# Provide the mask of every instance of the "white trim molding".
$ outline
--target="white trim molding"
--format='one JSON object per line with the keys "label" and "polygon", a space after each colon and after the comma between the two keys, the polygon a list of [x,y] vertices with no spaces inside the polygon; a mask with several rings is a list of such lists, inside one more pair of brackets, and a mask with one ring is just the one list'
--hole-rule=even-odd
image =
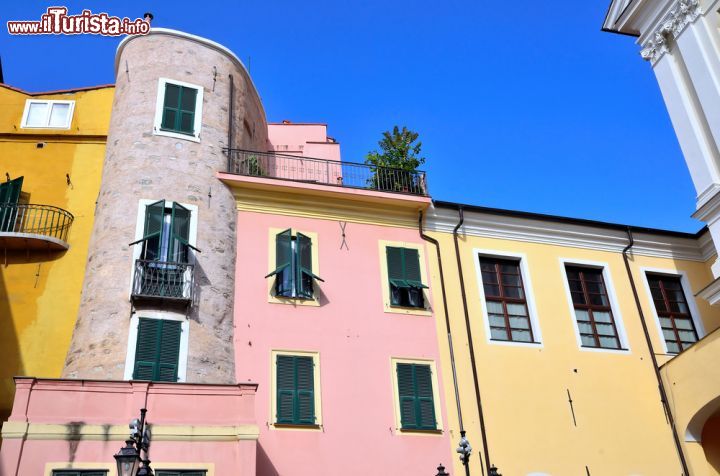
{"label": "white trim molding", "polygon": [[[459,232],[466,235],[554,245],[620,253],[629,243],[627,234],[624,230],[604,228],[590,224],[561,222],[548,219],[513,216],[511,211],[504,215],[465,209],[464,214],[464,222]],[[698,239],[688,234],[688,236],[672,236],[634,230],[633,235],[635,242],[631,252],[635,255],[702,262],[706,262],[716,254],[709,232],[702,233]],[[430,231],[452,233],[458,221],[458,213],[456,209],[441,207],[430,207],[427,214],[426,229]]]}
{"label": "white trim molding", "polygon": [[[503,345],[521,347],[542,348],[543,344],[542,335],[539,323],[538,316],[529,269],[527,256],[523,253],[505,251],[474,248],[472,252],[478,284],[478,291],[480,299],[482,303],[481,307],[482,309],[483,323],[486,335],[486,343],[493,345]],[[528,309],[529,319],[534,340],[533,342],[504,341],[503,340],[491,339],[491,335],[487,305],[482,278],[482,274],[480,264],[480,257],[508,259],[518,262],[523,284],[523,290]]]}
{"label": "white trim molding", "polygon": [[159,311],[146,311],[142,310],[134,313],[130,320],[128,336],[128,345],[127,349],[124,373],[124,380],[133,380],[137,342],[139,318],[143,318],[180,321],[181,325],[180,346],[178,360],[178,378],[177,382],[186,382],[187,372],[187,365],[189,349],[189,333],[190,327],[189,322],[185,315],[176,313]]}
{"label": "white trim molding", "polygon": [[[200,142],[200,136],[202,121],[203,91],[203,86],[198,85],[162,77],[158,79],[158,89],[156,103],[155,115],[152,134],[196,142]],[[183,87],[195,89],[197,91],[195,103],[193,134],[186,134],[161,129],[164,107],[165,91],[167,84],[170,84]]]}
{"label": "white trim molding", "polygon": [[[578,347],[581,351],[623,354],[631,354],[628,338],[620,309],[608,263],[603,262],[561,257],[559,260],[568,307]],[[602,269],[602,274],[618,336],[619,343],[621,348],[615,349],[583,346],[570,291],[566,269],[567,265],[571,266],[575,265],[598,269]]]}
{"label": "white trim molding", "polygon": [[673,269],[648,267],[639,267],[642,274],[642,279],[651,310],[663,348],[664,353],[670,355],[677,355],[668,351],[667,345],[651,292],[648,279],[648,273],[673,277],[679,277],[683,293],[689,308],[689,312],[697,333],[699,341],[705,334],[705,330],[702,321],[689,280],[685,271]]}

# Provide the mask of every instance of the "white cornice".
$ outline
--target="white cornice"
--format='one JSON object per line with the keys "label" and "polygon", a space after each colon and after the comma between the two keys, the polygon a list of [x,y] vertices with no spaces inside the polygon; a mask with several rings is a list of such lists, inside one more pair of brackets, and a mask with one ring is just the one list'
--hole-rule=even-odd
{"label": "white cornice", "polygon": [[654,64],[666,53],[669,52],[669,42],[677,38],[684,30],[687,25],[695,21],[701,15],[701,9],[699,0],[676,0],[670,4],[671,8],[666,13],[641,35],[639,42],[643,48],[640,53],[643,59],[650,61]]}
{"label": "white cornice", "polygon": [[[465,221],[459,232],[467,235],[554,245],[613,252],[621,252],[628,244],[627,234],[623,231],[581,224],[564,223],[546,220],[471,211],[466,210],[464,214]],[[715,250],[709,233],[704,233],[699,239],[635,232],[632,253],[645,256],[705,262],[714,256]],[[458,222],[458,214],[456,210],[432,207],[427,211],[426,228],[431,231],[451,233]]]}

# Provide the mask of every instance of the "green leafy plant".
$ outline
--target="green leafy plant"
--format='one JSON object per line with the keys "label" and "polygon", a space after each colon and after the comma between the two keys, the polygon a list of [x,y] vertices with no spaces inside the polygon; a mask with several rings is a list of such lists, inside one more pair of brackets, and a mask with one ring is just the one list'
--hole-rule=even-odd
{"label": "green leafy plant", "polygon": [[366,164],[373,166],[373,175],[368,179],[370,187],[380,190],[422,192],[420,180],[416,169],[425,162],[426,158],[420,156],[422,144],[418,139],[419,134],[403,126],[401,130],[398,126],[394,126],[392,131],[386,131],[382,133],[383,137],[378,143],[380,150],[372,151],[368,153],[365,160]]}

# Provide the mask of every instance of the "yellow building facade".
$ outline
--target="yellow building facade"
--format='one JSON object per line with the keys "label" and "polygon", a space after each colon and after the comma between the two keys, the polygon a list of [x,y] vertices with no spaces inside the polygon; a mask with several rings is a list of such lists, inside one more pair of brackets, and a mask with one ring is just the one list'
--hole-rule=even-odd
{"label": "yellow building facade", "polygon": [[77,314],[94,214],[94,209],[100,185],[113,92],[112,86],[43,93],[29,93],[0,84],[0,322],[0,361],[0,419],[5,420],[10,412],[14,393],[13,375],[60,377]]}
{"label": "yellow building facade", "polygon": [[[706,229],[695,235],[630,227],[633,246],[626,226],[437,202],[424,221],[427,235],[438,242],[439,252],[428,249],[434,289],[444,288],[444,293],[434,292],[444,374],[451,375],[455,366],[462,426],[455,411],[448,409],[450,429],[456,442],[463,426],[473,450],[470,460],[471,474],[482,474],[479,466],[495,465],[503,475],[675,475],[684,474],[672,429],[662,402],[656,363],[666,369],[698,352],[720,324],[720,312],[695,295],[713,279],[710,267],[716,253]],[[582,334],[577,313],[587,313],[576,307],[569,277],[577,268],[602,277],[616,332],[607,349],[593,344]],[[677,354],[663,336],[662,319],[650,292],[659,280],[680,285],[700,342]],[[527,319],[513,318],[523,330],[516,337],[533,342],[513,342],[513,337],[491,328],[498,315],[491,315],[502,302],[491,297],[492,274],[481,270],[495,262],[519,270],[524,297],[505,306],[526,304]],[[685,443],[689,417],[679,415],[674,419],[684,458],[693,475],[719,474],[706,463],[702,450],[689,451]],[[719,393],[711,374],[694,369],[697,378],[691,387],[681,385],[690,398],[710,400]],[[455,401],[455,388],[445,385],[448,407]],[[667,391],[670,409],[677,411],[673,389]],[[452,474],[464,474],[465,468],[456,460]],[[634,284],[629,278],[623,255],[625,249]],[[443,306],[447,305],[447,319],[441,319]],[[712,367],[716,359],[707,359],[706,366]],[[641,306],[638,310],[633,283]]]}

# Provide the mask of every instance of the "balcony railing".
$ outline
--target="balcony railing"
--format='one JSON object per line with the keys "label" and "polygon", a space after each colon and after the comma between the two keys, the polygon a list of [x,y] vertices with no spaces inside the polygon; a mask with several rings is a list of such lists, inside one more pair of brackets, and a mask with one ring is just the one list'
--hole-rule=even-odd
{"label": "balcony railing", "polygon": [[366,164],[302,157],[290,155],[230,149],[226,151],[228,155],[228,173],[249,176],[287,180],[308,183],[351,188],[427,196],[426,176],[425,172],[373,166]]}
{"label": "balcony railing", "polygon": [[138,259],[135,263],[135,267],[132,291],[132,299],[158,299],[184,301],[188,303],[193,301],[194,277],[194,265],[186,263],[166,262]]}
{"label": "balcony railing", "polygon": [[0,233],[6,237],[13,234],[21,234],[27,239],[29,235],[36,235],[31,238],[47,237],[67,243],[67,237],[74,218],[70,212],[54,206],[34,204],[0,203]]}

